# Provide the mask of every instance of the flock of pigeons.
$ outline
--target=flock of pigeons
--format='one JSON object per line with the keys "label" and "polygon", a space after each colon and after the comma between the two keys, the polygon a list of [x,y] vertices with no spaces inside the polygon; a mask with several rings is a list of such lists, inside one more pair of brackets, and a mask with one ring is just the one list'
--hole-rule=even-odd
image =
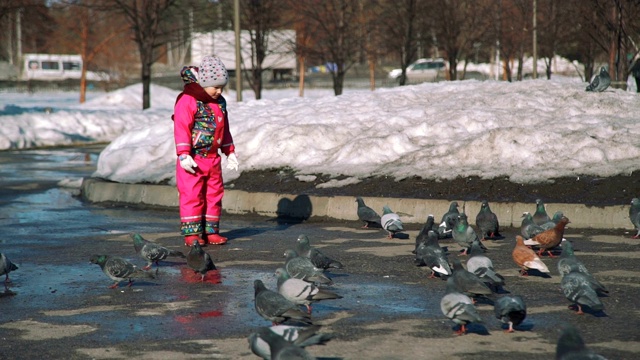
{"label": "flock of pigeons", "polygon": [[[508,294],[504,290],[505,278],[494,270],[492,261],[485,253],[487,249],[481,243],[486,239],[501,239],[498,217],[491,211],[488,201],[483,201],[476,217],[477,233],[469,223],[467,214],[458,210],[459,206],[454,200],[438,224],[430,214],[416,237],[414,250],[416,266],[427,266],[431,271],[430,278],[440,277],[446,280],[446,292],[440,302],[442,314],[458,325],[455,334],[461,335],[467,333],[467,324],[484,322],[475,307],[477,300],[485,300],[494,305],[495,316],[508,328],[504,331],[511,332],[526,318],[527,312],[526,304],[521,296]],[[540,257],[544,255],[555,258],[554,251],[561,250],[557,264],[563,294],[573,304],[569,307],[576,310],[578,314],[584,314],[583,308],[588,308],[594,315],[605,310],[600,297],[609,293],[606,287],[595,278],[574,254],[572,244],[563,238],[566,225],[571,221],[559,211],[549,218],[542,200],[537,199],[534,213],[525,212],[512,254],[513,261],[519,267],[521,276],[528,276],[530,271],[547,278],[550,271]],[[576,328],[571,326],[563,330],[557,345],[557,359],[568,359],[577,354],[593,356],[580,358],[605,359],[586,348]],[[393,229],[388,229],[388,223],[361,199],[357,197],[358,207],[357,213],[365,228],[374,227],[384,228],[392,238],[397,228],[402,229],[402,224],[395,224]],[[636,237],[640,237],[640,199],[632,199],[629,217],[638,231]],[[452,238],[462,249],[459,255],[449,260],[447,247],[441,247],[438,240]],[[469,255],[464,268],[458,257]],[[494,294],[499,296],[495,301],[487,297]],[[387,218],[390,211],[385,206]]]}
{"label": "flock of pigeons", "polygon": [[[522,297],[504,292],[505,278],[494,269],[492,261],[485,253],[488,249],[481,243],[486,239],[501,239],[498,218],[491,210],[488,202],[484,200],[476,217],[477,233],[469,223],[467,215],[458,210],[459,206],[454,200],[438,224],[430,214],[416,237],[414,250],[416,266],[427,266],[431,271],[430,278],[439,277],[446,280],[446,292],[440,302],[442,314],[459,326],[455,333],[459,335],[466,334],[469,323],[483,323],[475,305],[478,300],[487,300],[494,305],[495,316],[507,327],[506,332],[512,332],[527,317],[527,307]],[[312,306],[315,302],[342,298],[342,296],[323,287],[334,283],[326,273],[332,269],[343,269],[344,265],[312,246],[307,235],[299,235],[294,248],[286,250],[284,266],[276,269],[277,290],[268,289],[261,280],[254,280],[254,303],[257,314],[272,323],[272,327],[261,327],[247,337],[253,353],[265,359],[314,359],[304,348],[311,345],[324,344],[333,338],[333,334],[319,333],[321,325],[314,325],[311,318]],[[528,276],[529,270],[544,274],[550,271],[540,257],[546,254],[552,258],[556,249],[562,249],[556,266],[561,279],[561,289],[578,314],[583,314],[583,307],[589,308],[594,314],[605,309],[600,297],[609,293],[606,287],[595,278],[575,255],[571,243],[563,238],[566,225],[571,221],[559,211],[549,218],[542,200],[538,199],[534,213],[525,212],[512,254],[513,262],[520,267],[521,276]],[[114,283],[109,288],[116,288],[125,280],[130,287],[134,279],[152,279],[156,276],[148,269],[169,257],[186,258],[187,266],[204,279],[207,272],[217,269],[210,256],[196,241],[187,255],[147,240],[138,234],[131,234],[136,253],[148,263],[142,269],[120,257],[108,255],[92,255],[90,262],[98,265]],[[383,228],[391,239],[404,229],[400,217],[387,206],[383,206],[383,216],[379,215],[358,197],[357,215],[365,228],[374,227]],[[587,359],[605,359],[587,348],[576,327],[569,325],[562,331],[556,350],[556,359],[582,358]],[[448,258],[448,248],[439,246],[439,240],[451,238],[462,247],[459,256],[468,256],[465,269],[458,257]],[[632,198],[629,217],[637,232],[634,238],[640,238],[640,198]],[[0,252],[0,276],[5,275],[5,292],[8,291],[9,273],[19,268]],[[487,297],[494,294],[502,294],[494,301]]]}

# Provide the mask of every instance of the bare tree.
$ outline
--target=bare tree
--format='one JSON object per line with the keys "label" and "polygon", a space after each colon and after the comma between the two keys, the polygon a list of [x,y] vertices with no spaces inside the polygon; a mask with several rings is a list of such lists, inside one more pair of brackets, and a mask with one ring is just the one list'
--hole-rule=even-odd
{"label": "bare tree", "polygon": [[[289,6],[297,17],[296,22],[307,24],[303,31],[315,31],[310,35],[314,38],[313,47],[297,50],[313,56],[330,65],[330,72],[333,82],[334,95],[341,95],[343,91],[345,73],[359,60],[359,54],[358,50],[363,42],[363,34],[362,27],[363,17],[360,11],[359,0],[342,0],[306,1],[290,0]],[[299,47],[304,46],[300,42]]]}
{"label": "bare tree", "polygon": [[261,99],[261,94],[263,86],[262,80],[264,69],[263,64],[267,56],[282,51],[288,52],[291,49],[270,49],[269,44],[274,35],[274,31],[282,26],[282,15],[287,9],[286,3],[281,0],[248,0],[241,3],[241,24],[249,31],[251,49],[250,68],[247,79],[255,94],[255,99]]}
{"label": "bare tree", "polygon": [[150,99],[151,67],[157,60],[159,56],[157,49],[165,44],[167,40],[172,18],[175,14],[174,10],[179,0],[109,0],[115,7],[119,11],[125,16],[134,40],[138,47],[141,66],[141,79],[143,87],[142,104],[143,109],[150,108]]}
{"label": "bare tree", "polygon": [[[381,1],[382,10],[378,22],[381,28],[381,32],[384,40],[382,46],[389,49],[390,52],[398,55],[402,72],[398,80],[400,85],[405,85],[407,80],[406,71],[407,67],[417,59],[417,52],[419,44],[419,34],[418,25],[420,17],[426,15],[417,9],[425,9],[426,2],[415,0],[401,0],[399,1]],[[420,8],[419,3],[424,5]]]}
{"label": "bare tree", "polygon": [[474,44],[483,40],[492,27],[491,12],[494,1],[481,1],[449,0],[439,1],[437,0],[432,2],[432,20],[434,30],[437,36],[438,42],[445,50],[447,59],[449,63],[449,80],[457,80],[457,65],[460,59],[466,58],[469,53],[473,52],[473,48]]}
{"label": "bare tree", "polygon": [[108,13],[100,11],[94,0],[86,0],[64,3],[59,3],[63,6],[57,7],[58,26],[54,33],[57,38],[57,45],[81,56],[83,64],[81,71],[80,86],[80,95],[79,102],[83,104],[86,100],[87,78],[87,70],[91,65],[97,55],[106,50],[108,46],[112,45],[115,38],[127,29],[117,25],[120,19]]}

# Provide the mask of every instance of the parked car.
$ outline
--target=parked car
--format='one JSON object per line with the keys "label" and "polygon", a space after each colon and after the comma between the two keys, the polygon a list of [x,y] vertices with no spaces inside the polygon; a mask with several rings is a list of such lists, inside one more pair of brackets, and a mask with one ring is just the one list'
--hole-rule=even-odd
{"label": "parked car", "polygon": [[[416,61],[408,66],[406,70],[407,83],[433,82],[445,79],[446,75],[446,62],[442,59],[425,59],[423,58]],[[388,76],[390,79],[399,80],[402,73],[402,69],[394,69],[389,72]]]}

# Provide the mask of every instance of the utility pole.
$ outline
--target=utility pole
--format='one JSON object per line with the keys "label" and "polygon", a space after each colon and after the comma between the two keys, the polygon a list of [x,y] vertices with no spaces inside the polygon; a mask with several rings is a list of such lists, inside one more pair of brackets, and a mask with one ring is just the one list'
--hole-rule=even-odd
{"label": "utility pole", "polygon": [[240,5],[239,0],[234,0],[234,19],[235,41],[236,73],[236,96],[237,102],[242,102],[242,80],[241,57],[241,47],[240,40],[241,42],[240,25]]}
{"label": "utility pole", "polygon": [[532,27],[533,39],[533,48],[532,53],[533,59],[533,63],[532,78],[535,79],[537,78],[537,57],[538,59],[537,50],[537,0],[532,0],[533,2],[533,20],[532,18],[533,23]]}

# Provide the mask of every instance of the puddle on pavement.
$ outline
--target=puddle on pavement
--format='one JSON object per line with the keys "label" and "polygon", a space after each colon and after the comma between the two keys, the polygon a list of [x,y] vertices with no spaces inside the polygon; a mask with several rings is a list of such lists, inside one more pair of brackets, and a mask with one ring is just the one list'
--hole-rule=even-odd
{"label": "puddle on pavement", "polygon": [[[276,281],[273,273],[232,268],[224,268],[209,273],[201,283],[199,275],[179,263],[161,263],[156,280],[136,281],[128,288],[125,281],[116,289],[107,289],[112,282],[96,265],[88,264],[39,266],[25,262],[18,271],[12,273],[14,296],[2,299],[6,311],[0,316],[1,322],[33,319],[37,321],[60,324],[97,324],[100,329],[85,336],[97,339],[130,340],[137,334],[148,337],[150,329],[162,328],[162,332],[153,332],[160,338],[183,338],[210,333],[243,336],[256,327],[271,325],[255,312],[253,282],[259,278],[271,289],[275,289]],[[334,312],[340,311],[355,314],[347,321],[367,322],[400,318],[404,315],[413,317],[440,318],[439,297],[420,287],[394,283],[392,279],[373,279],[355,275],[334,276],[335,285],[329,288],[342,295],[343,299],[318,302],[313,305],[313,318],[317,321],[330,318]]]}

